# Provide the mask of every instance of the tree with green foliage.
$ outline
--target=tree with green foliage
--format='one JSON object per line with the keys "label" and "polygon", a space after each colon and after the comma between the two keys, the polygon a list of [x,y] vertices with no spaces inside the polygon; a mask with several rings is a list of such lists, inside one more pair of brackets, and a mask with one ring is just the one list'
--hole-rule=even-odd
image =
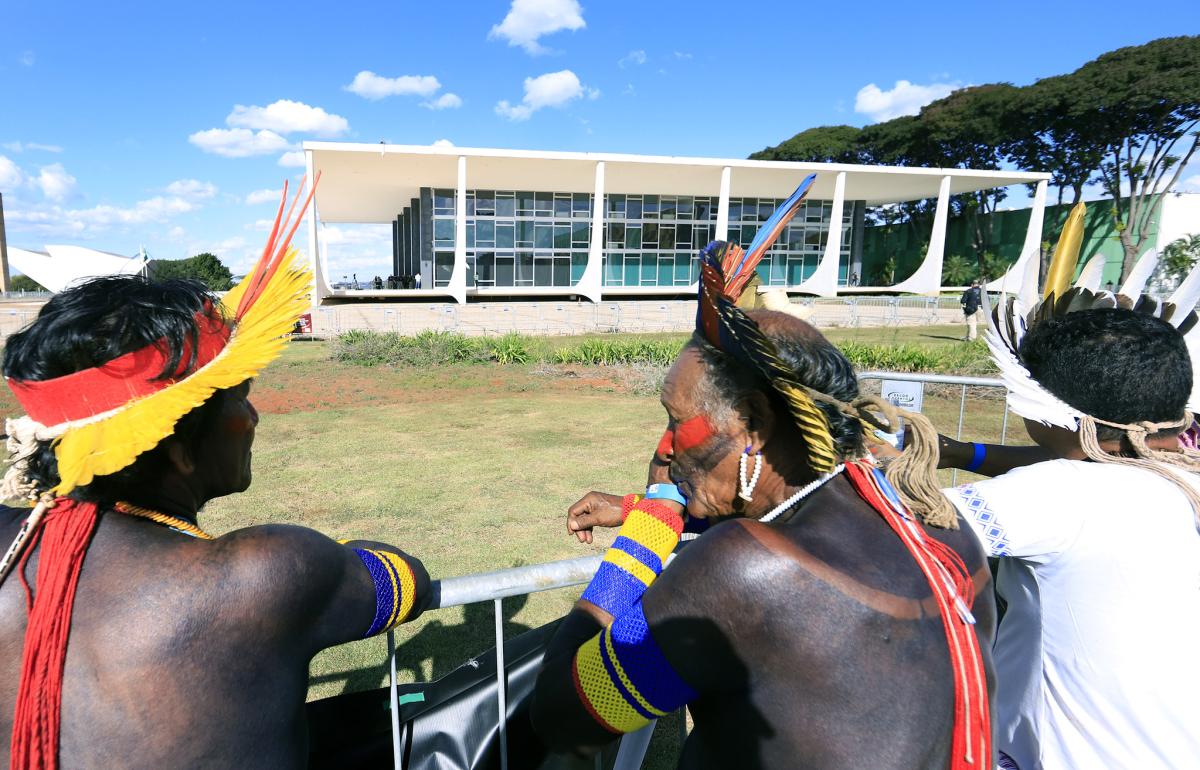
{"label": "tree with green foliage", "polygon": [[215,255],[205,252],[186,259],[176,260],[156,260],[151,263],[150,270],[151,277],[157,280],[180,278],[194,279],[202,282],[212,291],[225,291],[233,287],[231,272]]}
{"label": "tree with green foliage", "polygon": [[16,274],[11,277],[9,284],[11,291],[38,292],[48,291],[33,279],[26,275],[22,274]]}
{"label": "tree with green foliage", "polygon": [[963,286],[968,285],[977,272],[972,260],[957,254],[946,256],[943,262],[941,280],[942,286]]}
{"label": "tree with green foliage", "polygon": [[[987,169],[998,169],[1004,157],[1003,147],[1012,131],[1007,121],[1018,89],[1012,85],[1000,83],[963,88],[929,104],[920,111],[918,118],[926,134],[926,147],[936,165],[944,167]],[[984,256],[993,246],[995,219],[992,215],[1007,195],[1007,188],[999,187],[953,196],[951,201],[952,213],[967,220],[980,269],[984,267]]]}
{"label": "tree with green foliage", "polygon": [[751,160],[774,160],[799,162],[844,163],[861,163],[861,155],[858,141],[863,129],[846,125],[824,126],[808,129],[774,147],[769,147],[750,155]]}
{"label": "tree with green foliage", "polygon": [[1182,280],[1192,268],[1200,258],[1200,234],[1192,234],[1174,240],[1164,248],[1160,258],[1161,269],[1174,281]]}
{"label": "tree with green foliage", "polygon": [[1113,201],[1112,212],[1124,253],[1121,277],[1127,275],[1151,236],[1151,226],[1165,196],[1175,185],[1197,149],[1197,128],[1200,123],[1200,36],[1162,38],[1140,46],[1126,47],[1103,55],[1083,66],[1069,77],[1076,96],[1095,119],[1092,128],[1105,143],[1105,156],[1099,167],[1101,182]]}

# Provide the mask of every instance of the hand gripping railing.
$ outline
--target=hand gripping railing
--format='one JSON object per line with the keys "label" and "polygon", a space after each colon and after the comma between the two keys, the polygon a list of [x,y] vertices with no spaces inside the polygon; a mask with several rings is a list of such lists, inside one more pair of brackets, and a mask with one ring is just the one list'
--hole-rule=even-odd
{"label": "hand gripping railing", "polygon": [[[498,729],[501,769],[508,768],[506,721],[507,712],[502,603],[505,598],[580,585],[589,582],[601,562],[601,556],[590,556],[432,581],[433,600],[430,610],[441,609],[487,601],[494,602]],[[387,635],[389,666],[389,693],[395,770],[403,770],[397,684],[395,632],[389,631]],[[636,770],[644,757],[654,725],[623,736],[613,770]]]}

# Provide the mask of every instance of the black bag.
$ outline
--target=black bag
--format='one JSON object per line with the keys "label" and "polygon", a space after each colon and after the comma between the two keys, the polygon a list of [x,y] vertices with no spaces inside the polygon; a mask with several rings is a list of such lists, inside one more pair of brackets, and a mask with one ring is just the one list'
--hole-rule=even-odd
{"label": "black bag", "polygon": [[[402,758],[404,770],[500,770],[495,651],[492,647],[435,682],[399,686]],[[388,688],[380,689],[315,700],[307,704],[310,741],[309,767],[315,770],[362,770],[394,767]],[[545,651],[557,626],[556,621],[504,641],[507,680],[507,729],[508,767],[514,770],[595,770],[597,761],[551,754],[534,733],[529,714],[535,680]],[[615,741],[601,753],[601,768],[611,769],[619,746]]]}

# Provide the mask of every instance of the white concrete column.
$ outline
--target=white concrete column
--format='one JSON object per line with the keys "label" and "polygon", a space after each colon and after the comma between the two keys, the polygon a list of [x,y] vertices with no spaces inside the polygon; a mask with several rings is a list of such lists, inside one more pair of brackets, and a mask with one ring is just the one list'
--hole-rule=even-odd
{"label": "white concrete column", "polygon": [[[1026,274],[1032,261],[1033,265],[1032,296],[1036,296],[1040,261],[1039,257],[1047,188],[1047,179],[1037,183],[1033,200],[1030,209],[1030,218],[1024,242],[1018,259],[1003,276],[988,283],[985,288],[988,292],[998,292],[1017,293],[1021,289]],[[1026,309],[1032,307],[1027,304]]]}
{"label": "white concrete column", "polygon": [[728,235],[730,188],[731,168],[727,166],[722,169],[720,183],[718,210],[715,234],[715,240],[727,240]]}
{"label": "white concrete column", "polygon": [[926,257],[911,277],[891,287],[895,291],[936,297],[940,293],[942,268],[948,215],[951,178],[948,174],[942,178],[940,183],[933,225]]}
{"label": "white concrete column", "polygon": [[[459,156],[457,168],[456,204],[455,213],[455,243],[453,267],[448,286],[448,290],[458,303],[466,303],[466,286],[467,264],[466,260],[467,238],[467,190],[466,181],[467,161],[466,156]],[[434,272],[436,277],[436,259]]]}
{"label": "white concrete column", "polygon": [[[325,296],[331,294],[332,290],[329,285],[324,265],[320,253],[318,218],[318,201],[315,194],[307,213],[307,218],[309,262],[313,275],[312,306],[317,307]],[[307,180],[310,185],[315,182],[313,155],[312,150],[306,150],[305,155]]]}
{"label": "white concrete column", "polygon": [[575,287],[577,293],[594,302],[600,302],[602,295],[602,280],[604,245],[604,235],[606,215],[605,196],[605,161],[597,161],[595,167],[594,194],[590,238],[587,262],[584,272]]}
{"label": "white concrete column", "polygon": [[842,233],[842,221],[844,209],[846,178],[846,172],[842,171],[836,177],[825,249],[816,269],[810,276],[799,285],[788,290],[798,293],[812,294],[824,297],[836,296],[841,247]]}

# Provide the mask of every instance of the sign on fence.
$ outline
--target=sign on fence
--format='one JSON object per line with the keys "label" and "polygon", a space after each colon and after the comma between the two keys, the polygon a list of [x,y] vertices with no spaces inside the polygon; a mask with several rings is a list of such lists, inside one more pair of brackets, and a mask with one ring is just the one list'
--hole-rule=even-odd
{"label": "sign on fence", "polygon": [[922,411],[923,405],[923,383],[919,382],[883,379],[881,383],[881,398],[896,406],[909,411],[918,412]]}

